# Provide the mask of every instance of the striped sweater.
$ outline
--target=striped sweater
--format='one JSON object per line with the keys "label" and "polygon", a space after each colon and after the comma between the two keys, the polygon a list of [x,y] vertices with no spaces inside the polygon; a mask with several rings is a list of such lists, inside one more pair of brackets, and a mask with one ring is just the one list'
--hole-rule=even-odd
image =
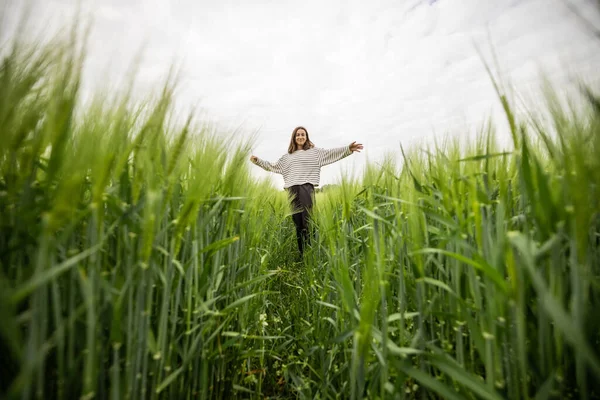
{"label": "striped sweater", "polygon": [[348,146],[329,149],[314,148],[306,150],[298,150],[293,153],[283,155],[275,164],[261,159],[257,159],[256,164],[267,171],[278,173],[283,175],[284,181],[284,190],[295,185],[301,185],[306,183],[310,183],[315,186],[319,186],[321,167],[335,162],[352,154]]}

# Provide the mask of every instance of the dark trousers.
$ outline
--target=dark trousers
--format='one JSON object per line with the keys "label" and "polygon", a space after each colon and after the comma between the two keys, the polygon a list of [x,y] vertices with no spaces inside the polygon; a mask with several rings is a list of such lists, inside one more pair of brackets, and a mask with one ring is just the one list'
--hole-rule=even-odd
{"label": "dark trousers", "polygon": [[289,194],[292,207],[292,218],[296,227],[297,240],[300,253],[303,254],[306,245],[310,244],[309,225],[309,213],[311,212],[314,200],[314,186],[309,183],[292,186],[288,188],[288,194]]}

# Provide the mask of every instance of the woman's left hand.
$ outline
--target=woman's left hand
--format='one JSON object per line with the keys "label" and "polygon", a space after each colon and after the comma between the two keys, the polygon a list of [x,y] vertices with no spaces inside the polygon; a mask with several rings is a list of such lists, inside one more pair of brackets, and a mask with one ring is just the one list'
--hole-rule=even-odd
{"label": "woman's left hand", "polygon": [[349,149],[353,152],[359,152],[363,149],[363,145],[359,143],[356,143],[356,140],[349,145]]}

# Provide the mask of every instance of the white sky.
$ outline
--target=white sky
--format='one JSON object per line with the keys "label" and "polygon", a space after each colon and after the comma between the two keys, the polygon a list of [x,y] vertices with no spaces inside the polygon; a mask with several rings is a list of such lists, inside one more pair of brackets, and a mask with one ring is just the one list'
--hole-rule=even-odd
{"label": "white sky", "polygon": [[[107,70],[115,83],[124,78],[135,57],[144,49],[137,80],[141,88],[158,87],[174,61],[182,66],[177,102],[182,111],[197,103],[205,116],[231,130],[242,125],[242,132],[258,132],[253,154],[275,162],[286,150],[293,127],[303,124],[318,147],[338,147],[356,140],[365,144],[365,151],[322,169],[321,185],[335,182],[344,170],[359,170],[367,158],[375,162],[387,151],[399,152],[400,143],[406,146],[448,134],[463,135],[490,115],[498,115],[499,106],[491,84],[473,43],[478,43],[490,63],[490,47],[494,45],[503,78],[509,78],[521,94],[532,97],[539,85],[539,71],[544,71],[558,87],[567,89],[580,77],[597,83],[598,74],[592,66],[600,64],[600,40],[594,38],[563,4],[570,1],[600,27],[600,18],[589,0],[269,0],[80,0],[82,13],[94,20],[86,67],[86,87],[105,87]],[[52,31],[69,23],[76,11],[78,0],[33,0],[31,32]],[[19,0],[0,0],[12,10],[3,24],[8,32],[15,27],[15,11],[23,6]],[[283,187],[283,178],[273,174],[275,186]],[[257,177],[270,175],[254,166]]]}

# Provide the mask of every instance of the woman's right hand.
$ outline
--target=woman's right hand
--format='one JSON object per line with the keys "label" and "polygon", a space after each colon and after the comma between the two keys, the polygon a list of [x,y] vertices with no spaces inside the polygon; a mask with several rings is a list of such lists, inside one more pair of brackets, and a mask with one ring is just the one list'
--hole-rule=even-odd
{"label": "woman's right hand", "polygon": [[257,163],[258,158],[256,156],[252,155],[251,157],[250,155],[250,161],[255,164]]}

